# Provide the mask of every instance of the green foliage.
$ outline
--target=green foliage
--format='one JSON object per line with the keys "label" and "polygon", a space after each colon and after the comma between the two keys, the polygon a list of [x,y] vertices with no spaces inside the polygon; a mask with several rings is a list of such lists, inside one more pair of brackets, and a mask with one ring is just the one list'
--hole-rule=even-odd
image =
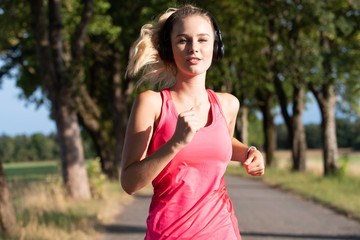
{"label": "green foliage", "polygon": [[308,148],[311,149],[320,149],[322,146],[321,130],[321,126],[318,124],[314,124],[313,123],[305,125],[306,140]]}
{"label": "green foliage", "polygon": [[312,82],[320,86],[322,84],[335,86],[336,94],[341,96],[340,101],[341,105],[349,105],[355,112],[359,111],[358,101],[360,96],[360,89],[359,72],[358,67],[360,59],[359,50],[359,36],[360,24],[359,5],[358,1],[344,1],[338,0],[327,2],[317,2],[317,9],[313,11],[311,16],[316,24],[312,30],[311,38],[316,41],[319,47],[319,53],[318,64],[312,70],[313,74],[309,76]]}
{"label": "green foliage", "polygon": [[336,130],[337,128],[336,134],[337,132],[338,147],[351,147],[354,136],[355,135],[351,134],[353,123],[347,118],[337,118],[336,123]]}
{"label": "green foliage", "polygon": [[[225,58],[220,62],[214,63],[209,72],[207,85],[218,91],[230,91],[240,99],[241,103],[255,109],[262,102],[256,99],[256,92],[267,94],[274,94],[273,78],[280,77],[284,86],[287,99],[291,99],[293,86],[303,86],[312,81],[320,90],[323,83],[336,85],[336,93],[340,95],[338,108],[357,116],[359,112],[360,84],[359,62],[360,58],[359,1],[287,1],[224,0],[220,1],[210,0],[197,0],[194,4],[208,10],[215,16],[221,28],[225,47]],[[128,59],[128,52],[131,45],[137,38],[142,25],[150,22],[169,7],[175,7],[191,1],[161,0],[144,1],[140,0],[102,0],[94,2],[93,15],[85,42],[85,55],[83,61],[83,79],[79,84],[85,85],[93,102],[100,113],[96,120],[107,135],[110,147],[114,145],[114,91],[113,79],[114,73],[113,64],[116,60],[122,77],[124,75]],[[17,86],[23,89],[23,97],[37,104],[43,103],[45,98],[36,57],[34,41],[31,29],[31,18],[28,2],[21,0],[2,0],[0,4],[2,11],[0,15],[0,56],[4,65],[0,71],[0,84],[3,77],[12,73],[17,82]],[[9,138],[3,135],[0,139],[0,149],[5,162],[55,158],[60,151],[53,146],[57,142],[45,141],[42,136]],[[80,20],[80,14],[83,6],[81,1],[64,0],[62,6],[64,61],[69,73],[71,72],[71,43],[76,27]],[[341,125],[346,123],[339,122],[339,146],[351,146],[360,150],[359,120],[352,129],[353,134],[348,134]],[[250,117],[249,142],[259,146],[263,144],[263,128],[260,120]],[[321,147],[319,127],[311,125],[306,127],[308,145],[311,149]],[[96,157],[90,135],[84,139],[85,157]],[[285,133],[281,127],[278,137],[278,146],[287,147]],[[323,33],[329,38],[331,47],[322,46]],[[274,32],[270,31],[270,21],[274,23]],[[273,38],[274,46],[268,43]],[[270,68],[275,62],[276,69]],[[40,89],[40,95],[34,93]],[[122,79],[120,84],[126,85]]]}
{"label": "green foliage", "polygon": [[[5,163],[17,162],[36,161],[44,161],[49,160],[60,159],[60,149],[57,140],[56,134],[50,134],[47,136],[40,133],[36,133],[30,136],[24,135],[19,135],[12,137],[5,135],[0,136],[0,153],[2,156]],[[89,135],[85,131],[81,131],[82,136],[85,158],[94,158],[96,155],[92,140],[91,140]]]}
{"label": "green foliage", "polygon": [[4,162],[16,162],[45,160],[58,159],[59,157],[60,150],[56,139],[56,135],[52,134],[48,136],[44,136],[43,134],[34,134],[30,136],[23,135],[19,135],[14,137],[5,136],[7,135],[0,136],[0,154],[2,154]]}
{"label": "green foliage", "polygon": [[85,159],[92,159],[96,157],[97,156],[95,147],[93,142],[90,136],[86,130],[82,130],[81,133],[83,147]]}
{"label": "green foliage", "polygon": [[102,190],[101,192],[102,187],[106,181],[107,180],[106,175],[102,173],[100,164],[100,160],[101,159],[97,158],[95,159],[87,162],[87,171],[89,179],[90,188],[93,198],[101,198],[102,196]]}
{"label": "green foliage", "polygon": [[354,123],[352,126],[352,134],[354,138],[353,142],[352,143],[352,147],[357,150],[360,150],[360,118],[358,118]]}
{"label": "green foliage", "polygon": [[263,146],[264,138],[264,134],[262,122],[255,114],[250,114],[249,117],[249,122],[248,137],[248,141],[249,145],[259,146]]}
{"label": "green foliage", "polygon": [[290,149],[291,147],[289,140],[289,138],[286,125],[284,124],[280,124],[276,126],[276,137],[277,145],[276,143],[277,149]]}
{"label": "green foliage", "polygon": [[348,174],[349,166],[349,159],[348,155],[344,155],[340,157],[339,162],[340,166],[339,169],[337,169],[334,176],[331,177],[336,177],[340,179],[340,180],[344,179],[347,174]]}

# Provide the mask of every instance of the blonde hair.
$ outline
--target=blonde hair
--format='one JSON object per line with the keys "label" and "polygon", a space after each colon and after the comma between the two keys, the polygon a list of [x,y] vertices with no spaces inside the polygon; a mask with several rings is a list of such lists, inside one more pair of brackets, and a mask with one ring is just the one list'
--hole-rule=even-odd
{"label": "blonde hair", "polygon": [[[166,47],[162,37],[166,34],[168,39],[171,32],[172,26],[177,19],[193,15],[202,15],[210,19],[210,16],[208,12],[202,9],[190,5],[186,5],[180,9],[174,8],[170,8],[153,23],[143,25],[141,29],[139,38],[135,41],[130,50],[129,60],[126,72],[126,77],[134,77],[141,71],[141,76],[136,85],[137,87],[146,81],[150,82],[154,85],[160,83],[161,87],[165,88],[173,86],[176,82],[177,69],[174,59],[163,59],[159,51]],[[173,14],[170,26],[164,26],[171,14],[172,16]],[[170,47],[169,46],[171,52],[171,45]]]}
{"label": "blonde hair", "polygon": [[142,75],[137,83],[137,87],[146,81],[148,81],[155,85],[159,83],[164,87],[170,87],[176,83],[176,68],[175,63],[166,62],[161,59],[158,49],[160,39],[160,34],[166,21],[170,15],[174,13],[177,9],[171,8],[161,15],[156,23],[148,24],[143,25],[140,32],[140,36],[134,43],[130,50],[129,60],[126,72],[126,76],[131,77],[135,77],[142,69]]}

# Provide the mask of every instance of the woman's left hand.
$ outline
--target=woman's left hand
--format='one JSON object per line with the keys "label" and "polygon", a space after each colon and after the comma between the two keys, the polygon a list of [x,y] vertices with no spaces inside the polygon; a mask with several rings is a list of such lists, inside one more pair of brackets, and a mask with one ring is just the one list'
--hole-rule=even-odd
{"label": "woman's left hand", "polygon": [[244,165],[246,170],[249,175],[256,176],[260,176],[264,174],[265,170],[265,165],[263,156],[260,151],[255,149],[251,149],[248,154],[248,158],[245,160]]}

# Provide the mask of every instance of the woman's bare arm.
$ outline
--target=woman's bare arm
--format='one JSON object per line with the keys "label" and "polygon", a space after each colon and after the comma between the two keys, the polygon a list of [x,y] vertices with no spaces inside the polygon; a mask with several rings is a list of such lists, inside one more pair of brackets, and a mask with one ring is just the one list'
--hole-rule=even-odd
{"label": "woman's bare arm", "polygon": [[218,96],[221,103],[224,114],[227,120],[229,129],[229,133],[232,139],[232,149],[233,147],[232,156],[231,160],[236,161],[243,162],[248,174],[255,176],[264,175],[264,160],[261,152],[255,149],[252,149],[248,152],[249,147],[242,143],[240,141],[233,137],[234,132],[235,128],[236,120],[240,104],[237,98],[231,94],[225,93],[217,93]]}
{"label": "woman's bare arm", "polygon": [[146,155],[148,150],[149,144],[151,140],[155,124],[160,116],[162,101],[160,94],[152,91],[147,91],[140,94],[135,101],[130,117],[126,133],[124,146],[123,150],[121,172],[121,183],[123,188],[127,193],[132,194],[148,184],[155,178],[183,147],[187,145],[199,128],[197,119],[195,113],[192,109],[179,114],[175,132],[171,139],[149,156]]}

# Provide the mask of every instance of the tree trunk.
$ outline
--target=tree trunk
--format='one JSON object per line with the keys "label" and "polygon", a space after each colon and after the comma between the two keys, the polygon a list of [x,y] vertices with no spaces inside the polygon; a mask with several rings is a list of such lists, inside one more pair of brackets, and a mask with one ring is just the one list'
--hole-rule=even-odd
{"label": "tree trunk", "polygon": [[327,176],[336,173],[339,168],[338,157],[338,149],[336,131],[335,108],[337,97],[334,91],[334,85],[323,85],[321,90],[317,91],[314,86],[310,87],[317,101],[321,111],[322,121],[321,125],[322,129],[323,149],[324,171],[324,175]]}
{"label": "tree trunk", "polygon": [[284,118],[285,122],[289,135],[289,140],[291,148],[292,157],[293,163],[292,169],[295,171],[306,171],[306,156],[307,146],[306,141],[305,128],[302,121],[302,116],[304,108],[303,97],[304,99],[304,88],[293,85],[293,114],[291,117],[287,108],[288,104],[286,95],[282,83],[277,77],[274,82],[280,104],[282,114]]}
{"label": "tree trunk", "polygon": [[[292,117],[289,113],[288,108],[289,103],[285,87],[277,76],[279,72],[277,68],[276,54],[273,51],[277,48],[275,47],[278,43],[278,36],[275,21],[273,18],[269,18],[269,29],[271,34],[268,40],[270,48],[268,56],[269,62],[269,67],[274,77],[274,83],[281,109],[282,114],[288,131],[289,140],[291,148],[293,164],[292,169],[295,171],[306,171],[306,155],[307,147],[304,126],[302,122],[302,116],[304,108],[303,97],[304,99],[304,91],[303,80],[297,69],[297,65],[289,67],[292,73],[292,81],[291,85],[293,93],[292,97],[293,109]],[[301,50],[299,46],[300,41],[298,37],[299,31],[299,24],[297,20],[293,25],[292,30],[288,33],[289,39],[289,45],[295,57],[301,56]]]}
{"label": "tree trunk", "polygon": [[246,106],[242,106],[241,108],[241,112],[240,117],[237,118],[236,129],[237,134],[243,144],[248,145],[248,122],[249,108]]}
{"label": "tree trunk", "polygon": [[306,171],[306,154],[307,148],[306,139],[305,128],[302,121],[302,115],[304,108],[303,97],[304,99],[304,88],[296,88],[294,85],[293,104],[293,115],[291,119],[292,121],[290,133],[291,132],[292,140],[292,148],[293,170],[296,171]]}
{"label": "tree trunk", "polygon": [[[30,1],[31,12],[33,19],[32,25],[35,41],[38,61],[47,96],[51,102],[52,106],[52,114],[55,119],[57,127],[61,153],[63,180],[70,196],[76,199],[90,199],[90,194],[82,144],[76,111],[75,112],[74,100],[75,90],[78,71],[75,71],[75,76],[69,76],[68,73],[79,68],[81,54],[83,46],[84,34],[87,24],[91,15],[88,10],[92,8],[92,1],[85,1],[83,13],[74,38],[75,45],[72,47],[77,49],[73,55],[73,69],[65,69],[63,55],[61,8],[61,1],[50,0],[48,4],[48,13],[49,19],[47,20],[45,16],[44,5],[42,0]],[[49,23],[48,27],[45,23]]]}
{"label": "tree trunk", "polygon": [[273,97],[270,93],[262,95],[258,90],[257,95],[257,97],[260,103],[259,105],[262,113],[263,115],[263,124],[265,139],[264,145],[266,156],[266,166],[270,167],[274,167],[275,163],[274,155],[276,147],[276,129],[274,121],[274,117],[271,112],[272,102]]}
{"label": "tree trunk", "polygon": [[322,128],[324,144],[323,154],[324,158],[324,174],[329,175],[334,174],[339,169],[338,158],[338,149],[336,133],[335,109],[336,97],[331,98],[324,108],[324,112],[321,114],[323,115],[322,120]]}
{"label": "tree trunk", "polygon": [[19,230],[17,225],[14,211],[11,200],[10,194],[8,190],[5,178],[5,175],[3,167],[2,158],[0,154],[0,232],[3,231],[10,236],[16,236]]}
{"label": "tree trunk", "polygon": [[324,79],[323,83],[316,86],[312,83],[309,83],[309,87],[316,99],[318,103],[321,112],[322,120],[321,126],[322,126],[323,151],[324,169],[324,176],[335,174],[339,168],[338,159],[338,149],[336,131],[335,109],[337,98],[334,87],[335,83],[332,79],[331,75],[332,71],[332,65],[330,61],[331,57],[329,55],[330,50],[332,47],[333,41],[331,40],[326,32],[321,32],[321,41],[320,43],[323,49],[323,55],[324,55],[322,64],[323,70]]}
{"label": "tree trunk", "polygon": [[58,97],[57,101],[53,102],[53,106],[58,135],[60,146],[60,152],[62,163],[62,170],[63,180],[67,191],[70,196],[75,199],[90,199],[91,196],[84,156],[83,148],[77,115],[76,111],[71,100],[70,93],[65,90]]}

